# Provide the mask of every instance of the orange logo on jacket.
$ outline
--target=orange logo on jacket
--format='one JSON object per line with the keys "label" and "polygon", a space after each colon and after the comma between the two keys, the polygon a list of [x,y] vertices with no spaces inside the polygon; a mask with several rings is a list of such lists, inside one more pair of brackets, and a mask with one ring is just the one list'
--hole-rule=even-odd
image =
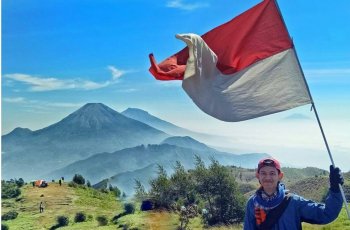
{"label": "orange logo on jacket", "polygon": [[264,209],[257,207],[255,209],[255,214],[256,224],[259,225],[265,221],[266,219],[266,211],[265,213]]}

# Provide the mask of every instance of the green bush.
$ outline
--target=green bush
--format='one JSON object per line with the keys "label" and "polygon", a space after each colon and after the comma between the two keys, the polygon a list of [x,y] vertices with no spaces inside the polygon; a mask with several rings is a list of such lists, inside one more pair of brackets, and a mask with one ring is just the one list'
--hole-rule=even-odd
{"label": "green bush", "polygon": [[77,184],[84,185],[85,184],[85,180],[83,176],[79,174],[75,174],[73,178],[73,182],[75,182]]}
{"label": "green bush", "polygon": [[77,222],[82,222],[86,221],[86,217],[85,213],[81,212],[77,212],[79,213],[76,213],[74,220],[77,224]]}
{"label": "green bush", "polygon": [[125,203],[124,206],[125,214],[133,214],[135,211],[135,205],[131,203]]}
{"label": "green bush", "polygon": [[98,220],[98,225],[101,226],[106,226],[108,224],[108,220],[106,216],[100,216],[96,217],[97,222]]}
{"label": "green bush", "polygon": [[1,224],[1,230],[9,230],[9,227],[5,224]]}
{"label": "green bush", "polygon": [[7,199],[12,198],[18,197],[21,193],[21,192],[16,183],[12,182],[8,182],[2,181],[1,192],[1,198]]}
{"label": "green bush", "polygon": [[7,221],[8,220],[16,219],[18,215],[19,214],[15,211],[10,211],[6,213],[1,216],[1,220]]}
{"label": "green bush", "polygon": [[64,226],[68,226],[69,222],[69,218],[65,216],[58,216],[57,219],[57,226],[60,227]]}
{"label": "green bush", "polygon": [[15,180],[16,185],[20,188],[21,187],[24,185],[24,180],[21,178],[17,179],[19,180]]}
{"label": "green bush", "polygon": [[119,188],[115,186],[114,188],[110,183],[109,187],[109,191],[114,193],[116,197],[119,197],[121,194],[121,192]]}

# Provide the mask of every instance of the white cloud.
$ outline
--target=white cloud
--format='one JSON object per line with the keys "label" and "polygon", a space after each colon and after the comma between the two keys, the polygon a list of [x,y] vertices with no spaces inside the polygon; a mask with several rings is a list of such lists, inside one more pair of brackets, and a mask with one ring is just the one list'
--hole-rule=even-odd
{"label": "white cloud", "polygon": [[210,5],[206,3],[198,3],[200,2],[194,3],[185,3],[181,0],[171,0],[173,1],[168,1],[166,6],[170,8],[176,8],[178,9],[190,11],[193,10],[200,8],[207,7]]}
{"label": "white cloud", "polygon": [[80,103],[60,102],[52,102],[46,101],[30,100],[23,97],[5,97],[1,100],[3,100],[3,102],[19,104],[19,103],[24,104],[25,104],[26,107],[34,108],[43,108],[54,107],[58,107],[62,108],[63,107],[67,108],[76,107],[80,107],[85,104],[84,103]]}
{"label": "white cloud", "polygon": [[127,72],[125,72],[125,71],[117,69],[116,67],[112,66],[108,66],[108,69],[111,71],[113,80],[117,80],[118,79]]}
{"label": "white cloud", "polygon": [[106,87],[116,83],[116,80],[126,73],[126,71],[120,70],[112,66],[108,66],[108,68],[112,73],[112,77],[110,80],[103,82],[97,82],[81,79],[61,79],[50,77],[39,77],[26,74],[17,73],[11,74],[5,74],[4,77],[5,78],[12,82],[11,86],[14,86],[13,82],[20,82],[25,84],[29,86],[28,90],[35,92],[47,91],[62,90],[74,89],[81,90],[92,90]]}
{"label": "white cloud", "polygon": [[11,98],[5,97],[2,99],[4,102],[13,103],[23,103],[25,102],[25,98],[21,97],[17,97]]}

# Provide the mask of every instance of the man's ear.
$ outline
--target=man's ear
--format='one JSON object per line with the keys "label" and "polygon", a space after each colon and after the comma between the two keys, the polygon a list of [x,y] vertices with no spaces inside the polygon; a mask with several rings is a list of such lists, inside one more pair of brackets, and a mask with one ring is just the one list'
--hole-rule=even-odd
{"label": "man's ear", "polygon": [[278,175],[279,179],[279,181],[281,181],[284,175],[283,171],[282,173],[281,171]]}
{"label": "man's ear", "polygon": [[261,184],[259,177],[259,173],[257,172],[256,171],[255,175],[258,180],[259,184]]}

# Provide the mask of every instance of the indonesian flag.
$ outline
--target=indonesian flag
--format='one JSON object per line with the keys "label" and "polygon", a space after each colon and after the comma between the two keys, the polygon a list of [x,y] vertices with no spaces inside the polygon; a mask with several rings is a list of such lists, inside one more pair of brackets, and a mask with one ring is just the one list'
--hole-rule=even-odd
{"label": "indonesian flag", "polygon": [[217,27],[201,36],[194,34],[179,34],[175,36],[186,43],[187,47],[157,65],[154,56],[150,54],[151,65],[150,71],[157,80],[182,80],[182,87],[200,109],[212,116],[223,121],[242,121],[286,110],[310,103],[312,101],[290,37],[274,0],[265,0],[252,8],[226,23]]}

